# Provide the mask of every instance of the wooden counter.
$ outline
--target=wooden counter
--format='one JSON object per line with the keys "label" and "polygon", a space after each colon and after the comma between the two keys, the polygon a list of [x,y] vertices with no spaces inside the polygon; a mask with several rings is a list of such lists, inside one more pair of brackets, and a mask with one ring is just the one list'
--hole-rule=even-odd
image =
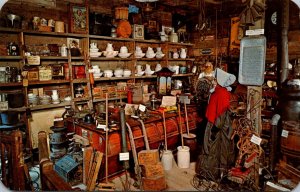
{"label": "wooden counter", "polygon": [[[101,129],[96,129],[96,124],[89,124],[82,122],[77,122],[73,123],[73,121],[70,117],[67,121],[68,132],[73,132],[84,137],[88,138],[92,147],[96,150],[103,152],[105,152],[105,132]],[[162,143],[164,143],[164,134],[162,114],[157,113],[149,115],[151,116],[144,120],[145,128],[148,136],[149,144],[151,149],[156,149]],[[121,150],[121,130],[109,130],[109,144],[108,148],[109,168],[109,175],[112,175],[122,170],[122,163],[119,162],[118,157]],[[180,144],[180,139],[179,118],[177,112],[172,112],[168,113],[165,113],[167,131],[167,135],[168,149],[175,150]],[[198,117],[195,106],[187,106],[189,126],[191,132],[196,132],[196,125],[197,121],[201,121],[201,118]],[[130,126],[132,130],[134,136],[136,137],[141,135],[141,124],[135,119],[130,117],[126,117],[126,121]],[[144,141],[142,138],[135,140],[137,151],[144,149]],[[185,115],[182,111],[181,118],[182,116],[182,123],[183,133],[187,132],[186,131],[186,126]],[[129,138],[127,135],[127,141],[128,149],[131,150],[130,141],[129,143]],[[103,174],[103,171],[100,171],[100,174]],[[102,165],[101,168],[105,168]]]}

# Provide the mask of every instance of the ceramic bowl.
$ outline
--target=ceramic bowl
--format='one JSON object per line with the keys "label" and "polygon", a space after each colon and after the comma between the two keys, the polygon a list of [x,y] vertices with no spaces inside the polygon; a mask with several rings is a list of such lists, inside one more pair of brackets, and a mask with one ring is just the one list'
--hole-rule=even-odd
{"label": "ceramic bowl", "polygon": [[144,71],[138,71],[140,72],[136,73],[136,76],[141,76],[146,72]]}
{"label": "ceramic bowl", "polygon": [[159,59],[164,57],[166,55],[164,54],[156,54],[156,58],[158,58]]}
{"label": "ceramic bowl", "polygon": [[129,77],[131,75],[131,71],[129,69],[125,69],[123,73],[124,78],[125,77]]}
{"label": "ceramic bowl", "polygon": [[114,71],[114,75],[117,77],[122,77],[124,72],[124,70],[122,69],[117,69]]}
{"label": "ceramic bowl", "polygon": [[155,71],[145,71],[145,74],[148,76],[152,75],[152,73],[153,75]]}
{"label": "ceramic bowl", "polygon": [[95,73],[93,74],[94,78],[99,78],[104,74],[101,72],[99,73]]}
{"label": "ceramic bowl", "polygon": [[103,51],[103,55],[107,58],[113,58],[118,55],[118,51]]}
{"label": "ceramic bowl", "polygon": [[90,57],[100,57],[102,53],[103,52],[90,52]]}
{"label": "ceramic bowl", "polygon": [[135,53],[135,58],[143,58],[145,55],[145,53],[140,52],[136,53],[138,52]]}
{"label": "ceramic bowl", "polygon": [[89,49],[91,53],[94,53],[99,51],[99,49],[97,48],[91,48]]}
{"label": "ceramic bowl", "polygon": [[120,53],[117,55],[121,58],[127,58],[133,53]]}
{"label": "ceramic bowl", "polygon": [[146,57],[149,58],[153,58],[157,55],[154,53],[149,53],[151,54],[146,53]]}

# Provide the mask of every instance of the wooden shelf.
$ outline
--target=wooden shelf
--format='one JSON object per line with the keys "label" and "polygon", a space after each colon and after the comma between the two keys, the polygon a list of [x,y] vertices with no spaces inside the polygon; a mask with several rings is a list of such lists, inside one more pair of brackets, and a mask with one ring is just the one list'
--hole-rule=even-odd
{"label": "wooden shelf", "polygon": [[[107,99],[111,101],[112,100],[128,99],[127,98],[127,97],[117,97],[113,98],[109,98]],[[106,100],[105,98],[99,99],[95,98],[94,97],[93,102],[102,102]]]}
{"label": "wooden shelf", "polygon": [[37,31],[25,30],[22,32],[26,35],[34,35],[39,36],[37,35],[43,36],[47,35],[48,36],[65,37],[71,37],[82,38],[86,38],[89,36],[86,34],[82,34],[66,33],[50,32],[43,32]]}
{"label": "wooden shelf", "polygon": [[29,81],[29,85],[39,85],[54,84],[63,84],[70,83],[70,80],[51,80],[47,81]]}
{"label": "wooden shelf", "polygon": [[12,28],[0,27],[0,32],[8,32],[15,33],[19,33],[23,30],[20,29]]}
{"label": "wooden shelf", "polygon": [[136,58],[137,61],[158,61],[165,60],[165,57],[161,58]]}
{"label": "wooden shelf", "polygon": [[31,110],[33,111],[47,109],[56,108],[63,107],[69,105],[71,105],[71,102],[65,101],[63,102],[62,102],[58,104],[52,104],[42,105],[38,105],[30,107]]}
{"label": "wooden shelf", "polygon": [[0,56],[0,60],[19,60],[23,58],[20,56]]}
{"label": "wooden shelf", "polygon": [[75,83],[86,83],[89,81],[86,79],[74,79],[70,82]]}
{"label": "wooden shelf", "polygon": [[194,58],[184,58],[186,59],[180,58],[177,59],[169,58],[168,61],[193,61],[196,59]]}
{"label": "wooden shelf", "polygon": [[92,39],[106,40],[113,41],[134,41],[134,39],[128,38],[115,38],[107,36],[92,35],[89,35],[89,38]]}
{"label": "wooden shelf", "polygon": [[7,83],[0,83],[0,87],[12,87],[23,86],[22,82],[11,82]]}
{"label": "wooden shelf", "polygon": [[40,56],[40,59],[45,60],[67,60],[68,58],[69,57],[55,56]]}
{"label": "wooden shelf", "polygon": [[71,56],[71,60],[84,60],[84,57],[82,56]]}
{"label": "wooden shelf", "polygon": [[145,75],[141,76],[135,76],[132,78],[139,79],[146,79],[157,78],[157,75],[152,75],[146,76],[148,75]]}
{"label": "wooden shelf", "polygon": [[107,81],[122,80],[128,80],[132,78],[130,77],[109,77],[111,78],[107,77],[101,77],[99,78],[94,78],[95,83],[96,82],[101,81]]}
{"label": "wooden shelf", "polygon": [[133,59],[129,58],[123,58],[117,57],[113,58],[99,57],[91,57],[90,60],[93,61],[97,61],[95,60],[100,61],[130,61]]}
{"label": "wooden shelf", "polygon": [[73,100],[74,102],[87,101],[91,99],[90,97],[83,97],[81,98],[74,98]]}
{"label": "wooden shelf", "polygon": [[21,107],[17,108],[8,108],[8,110],[0,110],[1,111],[5,111],[18,112],[22,112],[26,111],[26,107]]}

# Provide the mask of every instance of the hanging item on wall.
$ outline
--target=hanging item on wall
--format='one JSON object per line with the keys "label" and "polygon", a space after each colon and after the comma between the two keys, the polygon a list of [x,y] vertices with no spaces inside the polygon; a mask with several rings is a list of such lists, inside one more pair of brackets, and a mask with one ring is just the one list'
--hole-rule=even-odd
{"label": "hanging item on wall", "polygon": [[69,12],[70,24],[70,29],[72,33],[88,33],[89,28],[88,19],[88,7],[84,5],[80,5],[72,4],[71,3]]}
{"label": "hanging item on wall", "polygon": [[117,33],[117,37],[124,38],[129,38],[130,34],[131,36],[131,32],[132,32],[130,23],[126,20],[121,20],[118,22]]}

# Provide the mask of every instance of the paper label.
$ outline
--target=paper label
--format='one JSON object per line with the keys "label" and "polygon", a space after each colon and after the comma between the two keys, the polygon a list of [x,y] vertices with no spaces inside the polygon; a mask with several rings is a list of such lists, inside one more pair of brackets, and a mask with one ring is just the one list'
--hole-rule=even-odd
{"label": "paper label", "polygon": [[54,118],[54,122],[59,121],[63,121],[63,120],[62,116],[61,118]]}
{"label": "paper label", "polygon": [[287,138],[289,133],[289,131],[283,129],[282,132],[281,136]]}
{"label": "paper label", "polygon": [[161,107],[162,106],[163,107],[172,106],[176,105],[176,96],[163,96],[162,101]]}
{"label": "paper label", "polygon": [[248,36],[255,35],[260,35],[264,34],[264,29],[256,29],[254,30],[246,30],[246,35],[250,35]]}
{"label": "paper label", "polygon": [[260,144],[262,140],[261,138],[256,136],[257,135],[252,135],[250,142],[251,140],[252,143],[256,143],[254,144],[260,145]]}
{"label": "paper label", "polygon": [[119,159],[120,161],[124,161],[129,160],[129,152],[124,152],[126,153],[119,153]]}
{"label": "paper label", "polygon": [[141,104],[139,106],[139,110],[143,112],[145,112],[146,108],[146,106]]}
{"label": "paper label", "polygon": [[23,86],[26,87],[28,86],[28,79],[23,79]]}

